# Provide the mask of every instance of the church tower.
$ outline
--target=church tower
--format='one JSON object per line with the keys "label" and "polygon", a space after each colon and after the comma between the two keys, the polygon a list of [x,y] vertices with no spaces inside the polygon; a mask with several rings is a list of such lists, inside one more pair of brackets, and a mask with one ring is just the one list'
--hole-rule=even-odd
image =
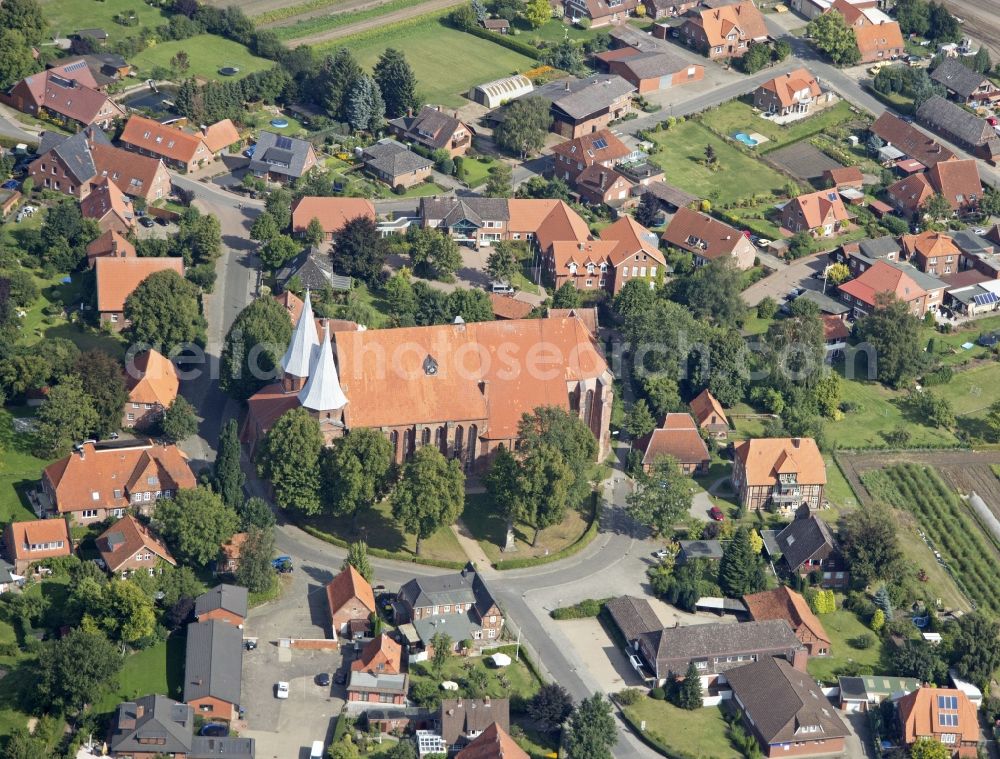
{"label": "church tower", "polygon": [[325,440],[329,441],[344,434],[343,410],[348,400],[340,384],[337,368],[333,356],[329,325],[325,323],[322,343],[314,349],[308,373],[308,379],[298,395],[300,404],[319,420]]}
{"label": "church tower", "polygon": [[281,361],[283,372],[282,383],[285,393],[299,392],[303,387],[309,374],[311,360],[313,353],[319,346],[319,342],[316,330],[310,295],[307,290],[300,318],[293,332],[289,346]]}

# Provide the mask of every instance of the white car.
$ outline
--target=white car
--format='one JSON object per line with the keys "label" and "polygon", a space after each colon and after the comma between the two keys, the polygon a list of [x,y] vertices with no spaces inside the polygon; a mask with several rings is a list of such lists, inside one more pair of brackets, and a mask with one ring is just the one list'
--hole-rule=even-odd
{"label": "white car", "polygon": [[980,227],[973,230],[974,234],[981,236],[987,234],[988,230],[989,229]]}
{"label": "white car", "polygon": [[756,242],[757,247],[761,248],[765,248],[769,247],[772,243],[772,241],[768,239],[762,238],[758,238]]}
{"label": "white car", "polygon": [[276,694],[277,698],[282,699],[289,699],[289,684],[286,682],[278,682]]}
{"label": "white car", "polygon": [[629,661],[631,665],[636,671],[637,673],[641,674],[642,670],[642,663],[638,656],[634,654],[629,656]]}

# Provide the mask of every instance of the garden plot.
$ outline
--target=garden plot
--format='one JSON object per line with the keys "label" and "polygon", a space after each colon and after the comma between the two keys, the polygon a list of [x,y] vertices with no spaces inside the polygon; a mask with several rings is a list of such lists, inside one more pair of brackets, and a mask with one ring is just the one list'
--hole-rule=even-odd
{"label": "garden plot", "polygon": [[827,170],[843,168],[840,164],[806,141],[801,141],[773,151],[768,154],[768,159],[777,164],[790,174],[801,180],[808,181],[818,178]]}

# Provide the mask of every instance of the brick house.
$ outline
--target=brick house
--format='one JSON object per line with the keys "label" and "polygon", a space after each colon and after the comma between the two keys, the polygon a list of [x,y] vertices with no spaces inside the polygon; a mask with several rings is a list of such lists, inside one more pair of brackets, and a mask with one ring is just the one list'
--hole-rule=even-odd
{"label": "brick house", "polygon": [[85,442],[71,454],[45,468],[41,483],[42,495],[60,515],[68,516],[72,524],[88,524],[112,517],[122,517],[130,506],[145,514],[150,514],[159,498],[171,498],[178,490],[194,488],[197,483],[186,457],[176,445],[156,445],[145,439],[102,443]]}
{"label": "brick house", "polygon": [[703,213],[680,207],[660,238],[668,245],[690,252],[694,255],[696,265],[704,265],[709,261],[727,256],[732,257],[738,269],[745,270],[751,268],[757,255],[757,251],[750,239],[740,231]]}
{"label": "brick house", "polygon": [[391,138],[386,138],[364,149],[362,159],[366,173],[394,188],[409,188],[422,183],[430,177],[434,163],[432,160],[418,154]]}
{"label": "brick house", "polygon": [[829,237],[840,233],[850,224],[849,216],[838,192],[832,189],[818,191],[801,195],[787,202],[780,210],[780,225],[791,232],[807,231],[815,237]]}
{"label": "brick house", "polygon": [[935,193],[941,194],[949,203],[955,213],[961,216],[976,210],[983,191],[978,169],[975,159],[938,161],[926,172],[913,174],[899,180],[888,187],[887,192],[889,201],[898,212],[909,217],[917,217],[922,211],[924,203]]}
{"label": "brick house", "polygon": [[108,230],[89,244],[86,248],[88,264],[88,268],[92,268],[96,259],[102,257],[117,257],[126,258],[137,257],[135,246],[119,233],[113,230]]}
{"label": "brick house", "polygon": [[760,438],[745,440],[735,445],[732,482],[738,492],[740,504],[751,510],[760,510],[773,506],[781,510],[796,509],[802,504],[808,504],[810,509],[819,509],[823,502],[823,493],[826,482],[826,470],[824,461],[813,438]]}
{"label": "brick house", "polygon": [[635,86],[618,75],[610,74],[595,74],[582,79],[568,78],[548,83],[535,89],[531,96],[546,99],[551,103],[550,110],[553,120],[550,130],[566,138],[571,139],[606,128],[610,122],[620,119],[632,111],[632,93],[636,90]]}
{"label": "brick house", "polygon": [[305,196],[296,201],[292,208],[292,233],[297,234],[304,234],[313,218],[318,219],[323,229],[325,240],[332,241],[335,235],[351,220],[362,217],[375,221],[376,217],[374,206],[370,200],[363,198]]}
{"label": "brick house", "polygon": [[733,670],[726,675],[732,690],[732,703],[742,718],[744,726],[758,742],[765,757],[806,757],[842,754],[845,750],[845,739],[851,733],[814,680],[782,659],[768,656],[748,665]]}
{"label": "brick house", "polygon": [[901,55],[905,54],[905,46],[900,28],[897,22],[890,20],[877,23],[870,23],[852,26],[858,48],[861,54],[860,63],[866,63],[890,60]]}
{"label": "brick house", "polygon": [[752,620],[761,621],[776,619],[783,619],[791,626],[796,636],[806,649],[810,656],[823,656],[831,654],[831,641],[818,617],[813,613],[804,597],[786,586],[782,585],[775,589],[744,596],[743,601]]}
{"label": "brick house", "polygon": [[610,73],[618,75],[634,86],[640,95],[661,91],[686,84],[703,81],[705,70],[703,65],[691,63],[688,59],[668,48],[645,50],[633,48],[620,48],[620,49],[598,54],[596,58],[604,63]]}
{"label": "brick house", "polygon": [[404,672],[402,657],[402,646],[386,634],[382,633],[370,641],[362,650],[358,658],[352,663],[350,668],[352,672],[366,672],[372,674],[400,674]]}
{"label": "brick house", "polygon": [[122,427],[126,429],[133,428],[142,430],[151,428],[161,420],[164,412],[172,405],[178,395],[179,379],[176,368],[172,362],[153,348],[135,356],[126,372],[126,387],[128,398],[123,412]]}
{"label": "brick house", "polygon": [[683,473],[689,475],[706,473],[709,467],[710,457],[707,446],[690,414],[682,413],[668,413],[659,427],[637,443],[637,447],[643,452],[642,465],[646,472],[650,471],[657,458],[667,456],[675,460]]}
{"label": "brick house", "polygon": [[822,91],[815,77],[806,68],[800,68],[764,82],[753,93],[753,105],[764,112],[784,116],[794,113],[809,114],[819,102]]}
{"label": "brick house", "polygon": [[728,5],[689,11],[679,31],[681,41],[713,60],[742,57],[747,51],[752,42],[767,42],[769,37],[763,16],[751,0],[742,0]]}
{"label": "brick house", "polygon": [[494,722],[470,742],[456,755],[455,759],[530,759],[529,756],[499,724]]}
{"label": "brick house", "polygon": [[879,137],[889,147],[895,148],[909,158],[917,161],[928,169],[941,161],[949,161],[956,158],[954,153],[914,126],[891,113],[887,111],[879,116],[868,130]]}
{"label": "brick house", "polygon": [[623,174],[613,169],[596,166],[590,166],[578,175],[575,186],[576,191],[582,202],[596,206],[605,205],[619,210],[637,205],[639,200],[634,196],[635,183]]}
{"label": "brick house", "polygon": [[248,170],[255,176],[277,183],[285,183],[304,176],[318,161],[314,148],[309,141],[276,134],[272,132],[260,131],[257,136]]}
{"label": "brick house", "polygon": [[499,639],[504,623],[504,616],[483,580],[470,564],[458,574],[415,578],[404,584],[398,592],[396,618],[398,623],[411,622],[425,647],[435,633],[443,630],[449,634],[456,647],[461,646],[464,641],[472,641],[474,647],[479,648],[491,641]]}
{"label": "brick house", "polygon": [[352,671],[347,687],[347,708],[367,708],[367,704],[396,705],[405,705],[409,679],[408,674],[394,674],[374,673],[366,671]]}
{"label": "brick house", "polygon": [[223,583],[218,585],[198,596],[195,600],[194,614],[198,622],[205,622],[215,620],[220,620],[236,627],[243,625],[248,612],[248,588],[236,585]]}
{"label": "brick house", "polygon": [[437,229],[449,235],[460,244],[480,248],[507,238],[510,213],[507,199],[489,198],[471,196],[458,198],[421,198],[419,205],[419,214],[422,227]]}
{"label": "brick house", "polygon": [[956,101],[972,108],[976,108],[982,105],[987,105],[1000,98],[1000,90],[989,77],[974,71],[963,63],[961,59],[951,58],[945,58],[934,70],[930,76],[933,81],[943,86]]}
{"label": "brick house", "polygon": [[934,95],[923,103],[916,111],[917,122],[929,129],[954,142],[978,158],[989,161],[993,161],[1000,157],[1000,139],[993,127],[985,118],[980,117],[959,105],[939,95]]}
{"label": "brick house", "polygon": [[334,637],[357,637],[371,629],[371,617],[377,610],[371,586],[353,566],[349,565],[327,584],[325,589],[330,617],[332,633]]}
{"label": "brick house", "polygon": [[220,553],[215,568],[215,574],[234,574],[239,567],[240,559],[243,545],[248,537],[248,533],[244,532],[240,532],[234,534],[231,538],[220,546]]}
{"label": "brick house", "polygon": [[728,436],[729,428],[729,423],[721,403],[712,395],[710,391],[706,388],[688,404],[698,429],[703,430],[715,438],[724,439]]}
{"label": "brick house", "polygon": [[876,309],[880,295],[893,295],[908,305],[915,316],[922,317],[929,311],[937,310],[942,304],[946,286],[944,282],[911,266],[878,260],[864,270],[859,276],[840,285],[839,289],[843,301],[849,305],[857,317]]}
{"label": "brick house", "polygon": [[510,708],[509,698],[485,698],[479,699],[442,699],[439,711],[440,741],[439,752],[447,753],[466,748],[495,725],[505,732],[510,730],[509,712]]}
{"label": "brick house", "polygon": [[950,235],[928,230],[919,234],[913,235],[903,235],[900,241],[907,260],[923,272],[936,276],[950,274],[958,271],[961,253]]}
{"label": "brick house", "polygon": [[138,572],[145,572],[151,576],[161,571],[164,564],[176,567],[176,562],[165,544],[131,514],[127,514],[113,524],[96,539],[97,549],[108,570],[111,574],[125,577]]}
{"label": "brick house", "polygon": [[977,712],[965,693],[957,689],[936,688],[924,686],[902,697],[897,703],[897,712],[902,734],[902,742],[909,748],[918,738],[928,738],[941,742],[951,749],[953,758],[976,758],[980,732]]}
{"label": "brick house", "polygon": [[224,720],[230,723],[238,718],[242,678],[243,634],[240,628],[222,619],[211,619],[207,621],[192,622],[187,627],[183,698],[185,702],[194,709],[197,715],[207,720]]}
{"label": "brick house", "polygon": [[565,141],[553,147],[553,175],[562,179],[572,186],[583,171],[592,166],[610,169],[626,159],[633,152],[613,133],[606,128]]}
{"label": "brick house", "polygon": [[123,147],[130,151],[160,159],[172,168],[187,172],[191,171],[213,160],[215,156],[202,135],[190,133],[171,125],[162,124],[152,119],[134,113],[126,124],[119,139]]}
{"label": "brick house", "polygon": [[564,16],[575,24],[582,18],[589,19],[592,27],[598,27],[624,23],[642,0],[563,0]]}
{"label": "brick house", "polygon": [[46,559],[71,555],[73,548],[66,519],[61,518],[10,522],[3,530],[4,558],[12,564],[16,573],[22,574],[32,563]]}
{"label": "brick house", "polygon": [[805,671],[807,653],[785,620],[770,620],[762,622],[745,622],[736,624],[712,623],[666,628],[640,634],[638,640],[638,651],[660,686],[677,677],[684,677],[692,661],[701,676],[703,689],[707,689],[724,682],[729,671],[749,663],[774,656],[782,657],[794,666]]}
{"label": "brick house", "polygon": [[438,107],[425,106],[414,116],[411,112],[404,116],[388,121],[389,130],[400,140],[418,144],[431,151],[446,150],[451,157],[465,155],[471,146],[474,130],[467,124],[457,118],[457,113],[453,116],[447,114]]}
{"label": "brick house", "polygon": [[800,507],[796,513],[795,519],[775,536],[774,543],[785,569],[802,577],[806,577],[814,573],[820,573],[820,584],[827,588],[843,588],[848,586],[849,574],[846,570],[836,542],[826,523],[807,508]]}
{"label": "brick house", "polygon": [[183,258],[177,257],[164,257],[114,258],[102,257],[95,260],[97,307],[101,323],[108,323],[114,331],[119,331],[128,326],[124,316],[125,302],[135,289],[149,276],[157,272],[171,270],[182,278],[184,274]]}
{"label": "brick house", "polygon": [[130,199],[112,182],[106,177],[102,177],[91,183],[91,190],[80,202],[80,210],[83,217],[95,220],[102,232],[114,231],[121,235],[128,234],[134,230],[136,215]]}
{"label": "brick house", "polygon": [[16,83],[4,97],[5,102],[18,110],[36,117],[45,114],[59,121],[71,130],[94,125],[107,129],[116,120],[125,117],[125,109],[100,90],[85,60],[81,59],[28,76]]}

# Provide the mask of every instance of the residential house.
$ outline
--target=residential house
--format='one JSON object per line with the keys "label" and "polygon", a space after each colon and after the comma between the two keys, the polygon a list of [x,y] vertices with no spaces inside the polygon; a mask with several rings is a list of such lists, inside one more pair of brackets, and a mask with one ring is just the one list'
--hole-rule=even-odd
{"label": "residential house", "polygon": [[283,264],[275,274],[275,283],[284,293],[293,281],[297,282],[296,289],[300,287],[310,290],[322,290],[326,288],[341,292],[348,292],[352,286],[352,277],[334,274],[330,253],[317,246],[307,246],[299,254]]}
{"label": "residential house", "polygon": [[310,142],[261,130],[257,135],[257,139],[248,168],[256,177],[279,183],[291,181],[305,175],[317,162],[316,154]]}
{"label": "residential house", "polygon": [[639,638],[639,652],[660,686],[677,677],[684,677],[692,661],[701,676],[703,688],[707,689],[725,682],[730,671],[761,659],[778,656],[804,671],[808,654],[786,621],[780,620],[754,621],[734,624],[712,623],[665,628],[641,634]]}
{"label": "residential house", "polygon": [[977,269],[971,268],[954,274],[941,276],[947,286],[944,299],[944,306],[959,314],[970,317],[997,310],[1000,306],[1000,296],[996,278]]}
{"label": "residential house", "polygon": [[150,349],[133,357],[130,364],[126,368],[126,387],[128,398],[123,411],[122,427],[142,430],[151,428],[161,420],[164,412],[172,405],[177,396],[179,388],[179,379],[176,368],[171,361],[154,349]]}
{"label": "residential house", "polygon": [[117,707],[111,724],[108,748],[111,759],[156,759],[163,756],[170,756],[179,759],[255,759],[255,742],[254,738],[195,736],[195,717],[193,707],[159,695],[148,695],[132,701],[120,703]]}
{"label": "residential house", "polygon": [[690,10],[679,30],[680,40],[713,60],[742,57],[752,42],[768,42],[769,35],[762,15],[752,0],[740,0],[733,3],[712,8]]}
{"label": "residential house", "polygon": [[570,139],[606,128],[610,122],[620,119],[632,111],[632,93],[636,91],[636,86],[615,74],[596,74],[582,79],[568,78],[548,83],[534,90],[529,97],[540,97],[550,102],[553,120],[551,131]]}
{"label": "residential house", "polygon": [[563,0],[564,16],[573,23],[578,23],[580,19],[588,19],[592,27],[598,27],[625,23],[630,15],[634,13],[641,0]]}
{"label": "residential house", "polygon": [[920,124],[954,142],[977,157],[985,160],[992,161],[1000,157],[1000,137],[988,121],[970,112],[961,106],[936,94],[924,102],[916,111],[916,119]]}
{"label": "residential house", "polygon": [[757,87],[752,96],[754,106],[766,113],[784,116],[794,113],[807,114],[813,111],[820,102],[822,91],[816,79],[807,69],[803,67],[766,81]]}
{"label": "residential house", "polygon": [[507,34],[510,29],[510,24],[509,20],[500,18],[487,18],[482,23],[483,29],[500,34]]}
{"label": "residential house", "polygon": [[155,273],[163,271],[172,271],[182,278],[184,274],[183,258],[177,257],[164,257],[112,258],[105,257],[96,259],[95,264],[97,300],[97,308],[101,323],[109,323],[113,330],[119,331],[128,325],[124,317],[125,302],[132,293],[146,278]]}
{"label": "residential house", "polygon": [[179,170],[189,172],[214,159],[214,155],[202,135],[189,133],[171,125],[164,124],[140,115],[134,114],[129,118],[118,140],[125,149],[162,160],[167,166]]}
{"label": "residential house", "polygon": [[976,757],[980,734],[977,712],[964,692],[958,689],[936,688],[924,686],[904,696],[897,701],[897,712],[902,733],[902,741],[908,748],[920,738],[928,738],[945,744],[952,752],[953,757]]}
{"label": "residential house", "polygon": [[88,268],[92,268],[96,259],[102,257],[134,258],[137,254],[134,245],[118,232],[110,228],[88,245],[86,250],[88,263]]}
{"label": "residential house", "polygon": [[352,662],[350,668],[352,672],[360,672],[394,674],[401,674],[404,670],[402,659],[402,646],[383,632],[371,640],[362,650],[358,658]]}
{"label": "residential house", "polygon": [[3,531],[4,557],[13,566],[15,574],[23,574],[31,564],[47,559],[71,555],[73,548],[66,519],[60,518],[10,522]]}
{"label": "residential house", "polygon": [[671,48],[670,44],[642,34],[640,44],[626,46],[596,54],[593,58],[608,71],[621,77],[634,86],[639,94],[645,94],[703,80],[705,71],[702,64],[694,64]]}
{"label": "residential house", "polygon": [[715,539],[684,540],[678,541],[679,549],[676,561],[677,565],[682,565],[692,560],[701,558],[710,561],[720,561],[724,553],[725,545],[722,541]]}
{"label": "residential house", "polygon": [[109,572],[114,575],[127,576],[137,572],[145,572],[152,576],[162,571],[164,563],[176,567],[176,562],[164,543],[151,533],[149,529],[129,513],[107,528],[96,540],[96,546],[101,558]]}
{"label": "residential house", "polygon": [[163,163],[156,159],[139,156],[111,146],[106,134],[94,125],[70,137],[50,131],[42,133],[35,159],[27,167],[28,176],[32,178],[36,187],[55,190],[78,199],[86,198],[96,180],[106,176],[125,194],[151,202],[169,196],[171,189],[170,177]]}
{"label": "residential house", "polygon": [[241,142],[241,137],[237,128],[231,119],[227,118],[208,126],[202,126],[198,133],[214,157],[220,157],[224,151]]}
{"label": "residential house", "polygon": [[756,739],[764,756],[769,758],[789,756],[806,757],[839,754],[845,751],[845,739],[852,734],[814,680],[782,659],[769,656],[749,665],[730,671],[727,676],[732,693],[732,702],[742,717],[745,727]]}
{"label": "residential house", "polygon": [[780,619],[787,621],[810,656],[823,656],[831,653],[831,641],[822,624],[802,595],[784,585],[775,589],[744,596],[743,601],[752,620],[757,621]]}
{"label": "residential house", "polygon": [[923,272],[936,276],[950,274],[959,270],[960,251],[950,235],[928,230],[914,235],[903,235],[900,240],[907,259],[912,264]]}
{"label": "residential house", "polygon": [[921,318],[926,312],[935,310],[942,304],[945,284],[933,276],[924,274],[914,267],[879,260],[869,267],[859,276],[840,285],[839,289],[844,302],[850,305],[856,317],[869,313],[876,307],[880,295],[894,295],[900,300],[908,304],[912,313]]}
{"label": "residential house", "polygon": [[616,243],[598,239],[581,241],[565,240],[554,241],[549,248],[545,260],[556,289],[567,283],[572,283],[577,290],[606,290],[609,281],[610,257]]}
{"label": "residential house", "polygon": [[36,117],[44,113],[73,130],[94,124],[108,130],[114,121],[125,116],[125,109],[100,90],[85,60],[77,59],[72,62],[31,75],[16,83],[3,98],[4,102],[18,110]]}
{"label": "residential house", "polygon": [[655,20],[666,18],[673,18],[682,15],[688,11],[698,7],[701,4],[699,0],[644,0],[647,18]]}
{"label": "residential house", "polygon": [[439,714],[440,737],[446,747],[442,750],[447,753],[458,749],[462,749],[496,724],[506,733],[510,731],[509,707],[509,699],[486,697],[482,699],[442,699]]}
{"label": "residential house", "polygon": [[762,438],[745,440],[734,446],[733,484],[738,492],[740,505],[751,510],[760,510],[771,507],[782,510],[795,509],[806,503],[811,510],[822,507],[826,475],[825,463],[813,438],[791,438]]}
{"label": "residential house", "polygon": [[961,252],[960,269],[975,268],[987,275],[991,279],[1000,278],[1000,231],[994,226],[984,235],[978,235],[973,231],[966,229],[951,232],[953,240]]}
{"label": "residential house", "polygon": [[650,472],[658,458],[668,456],[675,460],[684,474],[704,474],[708,469],[710,462],[710,456],[707,446],[690,414],[682,413],[668,413],[659,427],[637,443],[637,447],[642,451],[642,464],[644,471]]}
{"label": "residential house", "polygon": [[372,616],[376,613],[376,604],[371,586],[353,566],[348,565],[325,586],[333,637],[360,637],[371,629]]}
{"label": "residential house", "polygon": [[293,234],[303,234],[312,220],[317,219],[322,226],[325,240],[330,241],[351,220],[362,217],[375,221],[376,217],[374,205],[367,198],[327,197],[304,196],[293,204],[291,221]]}
{"label": "residential house", "polygon": [[896,182],[887,189],[888,198],[892,204],[900,213],[914,218],[920,214],[926,201],[936,193],[942,194],[949,203],[956,214],[963,216],[976,210],[983,191],[977,164],[974,159],[964,159],[936,163],[928,172],[913,174]]}
{"label": "residential house", "polygon": [[467,124],[457,118],[457,113],[453,116],[447,114],[438,107],[424,106],[415,116],[410,112],[406,115],[388,121],[389,130],[399,139],[417,144],[431,151],[446,150],[451,157],[461,156],[466,154],[471,146],[474,130]]}
{"label": "residential house", "polygon": [[509,219],[507,223],[508,237],[512,240],[526,240],[543,256],[549,255],[554,242],[559,241],[581,242],[591,239],[590,231],[586,222],[564,201],[552,199],[511,199],[506,202]]}
{"label": "residential house", "polygon": [[394,189],[399,188],[405,189],[421,183],[430,178],[434,162],[415,153],[393,139],[386,138],[363,150],[362,159],[366,171],[379,180],[387,184]]}
{"label": "residential house", "polygon": [[456,755],[455,759],[530,759],[529,755],[520,747],[503,727],[494,722],[469,743]]}
{"label": "residential house", "polygon": [[17,574],[13,565],[0,557],[0,594],[9,592],[21,587],[25,578]]}
{"label": "residential house", "polygon": [[917,678],[905,678],[888,675],[866,675],[856,677],[842,676],[838,677],[839,693],[839,708],[848,713],[863,712],[887,699],[896,702],[903,696],[913,692],[922,685]]}
{"label": "residential house", "polygon": [[852,26],[858,48],[861,54],[860,63],[866,63],[890,60],[905,54],[905,46],[899,24],[891,20],[883,20],[878,23],[867,23]]}
{"label": "residential house", "polygon": [[151,440],[140,439],[102,443],[86,442],[78,446],[74,452],[43,469],[41,484],[42,496],[57,513],[70,519],[73,524],[88,524],[112,517],[122,517],[130,506],[148,515],[160,498],[171,498],[178,490],[194,488],[197,483],[186,457],[175,445],[154,445]]}
{"label": "residential house", "polygon": [[621,633],[629,649],[629,653],[638,651],[640,637],[644,634],[654,632],[663,628],[662,623],[647,599],[625,595],[617,597],[606,602],[605,606],[611,618]]}
{"label": "residential house", "polygon": [[459,573],[432,577],[421,577],[410,580],[402,586],[397,596],[396,619],[398,623],[411,622],[425,647],[436,632],[446,632],[457,647],[469,639],[477,649],[490,641],[499,639],[504,622],[504,618],[500,609],[480,575],[469,565]]}
{"label": "residential house", "polygon": [[247,532],[239,532],[234,534],[231,538],[220,546],[220,554],[215,566],[215,574],[226,574],[233,575],[239,567],[240,560],[243,546],[248,536]]}
{"label": "residential house", "polygon": [[728,256],[732,258],[738,269],[745,270],[752,268],[758,252],[747,236],[735,228],[703,213],[680,207],[660,238],[668,245],[694,254],[696,265],[703,265],[712,260]]}
{"label": "residential house", "polygon": [[815,192],[803,194],[787,202],[780,210],[780,222],[782,227],[792,232],[807,231],[815,237],[827,237],[839,234],[850,224],[850,218],[838,192],[834,190],[821,190]]}
{"label": "residential house", "polygon": [[969,68],[958,58],[944,58],[931,74],[931,79],[944,87],[957,102],[972,108],[990,104],[1000,97],[1000,91],[990,78]]}
{"label": "residential house", "polygon": [[578,175],[575,186],[575,190],[580,197],[581,201],[593,205],[607,205],[613,208],[621,209],[635,205],[639,202],[635,198],[633,192],[635,185],[630,179],[614,169],[606,169],[595,165],[587,168]]}
{"label": "residential house", "polygon": [[846,189],[862,190],[864,185],[864,178],[860,168],[854,166],[832,169],[828,169],[823,172],[822,180],[825,186],[839,191]]}
{"label": "residential house", "polygon": [[868,130],[881,139],[887,147],[894,147],[905,156],[929,168],[942,161],[949,161],[957,158],[953,152],[909,123],[888,111],[880,115]]}
{"label": "residential house", "polygon": [[91,190],[85,198],[80,201],[80,210],[83,217],[95,220],[102,232],[114,231],[122,235],[127,234],[134,229],[136,215],[130,199],[112,182],[105,176],[92,183]]}
{"label": "residential house", "polygon": [[572,186],[583,171],[590,167],[610,169],[625,160],[632,152],[616,135],[606,128],[570,139],[553,147],[553,175],[562,179]]}
{"label": "residential house", "polygon": [[197,715],[207,720],[223,720],[230,722],[238,719],[242,676],[243,634],[241,629],[221,619],[211,619],[207,621],[189,623],[187,627],[183,698],[185,703],[192,707]]}
{"label": "residential house", "polygon": [[86,64],[95,82],[95,88],[103,92],[107,92],[110,85],[120,81],[132,72],[132,68],[122,55],[114,53],[102,52],[57,59],[46,64],[46,68],[55,69],[83,60]]}
{"label": "residential house", "polygon": [[218,585],[198,596],[195,600],[194,614],[197,621],[202,623],[216,620],[227,623],[235,627],[239,627],[243,625],[248,612],[249,597],[247,588],[236,585],[223,583]]}
{"label": "residential house", "polygon": [[706,388],[689,403],[690,411],[699,430],[703,430],[713,437],[724,440],[728,435],[729,429],[729,423],[721,403],[714,397],[710,391]]}
{"label": "residential house", "polygon": [[506,238],[510,213],[507,200],[500,198],[488,198],[475,196],[463,197],[421,198],[419,204],[419,214],[422,227],[437,229],[449,235],[460,244],[478,248],[487,246]]}

